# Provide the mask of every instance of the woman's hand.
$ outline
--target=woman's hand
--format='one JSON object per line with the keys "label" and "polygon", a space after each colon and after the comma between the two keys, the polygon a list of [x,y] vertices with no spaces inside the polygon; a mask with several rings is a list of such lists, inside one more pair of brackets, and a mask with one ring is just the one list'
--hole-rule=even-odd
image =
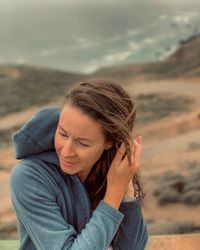
{"label": "woman's hand", "polygon": [[116,154],[114,158],[110,168],[107,175],[107,188],[106,193],[104,199],[105,201],[114,207],[118,209],[121,202],[125,194],[129,196],[134,196],[134,189],[132,183],[132,181],[133,177],[138,170],[140,165],[140,160],[142,151],[141,144],[142,140],[140,135],[134,141],[132,148],[131,160],[131,164],[129,164],[127,156],[125,155],[126,149],[124,144],[121,145]]}

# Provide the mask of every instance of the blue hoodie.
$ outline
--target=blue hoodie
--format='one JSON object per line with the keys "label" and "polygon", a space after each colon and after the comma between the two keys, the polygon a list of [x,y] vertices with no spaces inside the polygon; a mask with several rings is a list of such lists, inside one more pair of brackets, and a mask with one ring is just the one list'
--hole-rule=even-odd
{"label": "blue hoodie", "polygon": [[106,250],[111,244],[114,250],[143,250],[147,242],[148,235],[146,226],[142,214],[140,200],[139,198],[134,201],[126,202],[122,202],[118,211],[102,200],[93,212],[91,208],[91,203],[86,189],[84,185],[80,180],[78,174],[72,175],[64,174],[60,169],[57,155],[54,148],[54,137],[60,113],[60,109],[56,108],[46,108],[36,113],[31,120],[26,123],[14,136],[14,142],[16,150],[16,158],[21,160],[13,169],[11,175],[11,189],[13,205],[16,211],[20,241],[20,249],[25,250],[41,249],[48,250],[59,250],[63,249],[72,250]]}

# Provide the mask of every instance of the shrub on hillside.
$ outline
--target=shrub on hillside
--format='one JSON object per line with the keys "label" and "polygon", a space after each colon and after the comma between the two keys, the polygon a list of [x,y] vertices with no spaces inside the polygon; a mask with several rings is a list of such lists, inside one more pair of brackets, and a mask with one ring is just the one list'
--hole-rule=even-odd
{"label": "shrub on hillside", "polygon": [[179,202],[189,205],[196,205],[200,204],[200,181],[199,183],[200,175],[200,168],[196,168],[191,170],[189,174],[184,176],[176,172],[172,171],[168,171],[162,174],[158,179],[157,187],[155,189],[153,193],[157,198],[158,200],[159,205],[163,206],[170,203]]}

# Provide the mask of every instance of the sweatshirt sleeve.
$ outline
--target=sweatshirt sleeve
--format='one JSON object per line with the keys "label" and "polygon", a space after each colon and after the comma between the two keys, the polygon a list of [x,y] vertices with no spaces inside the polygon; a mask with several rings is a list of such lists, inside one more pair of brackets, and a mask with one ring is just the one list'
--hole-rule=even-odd
{"label": "sweatshirt sleeve", "polygon": [[144,220],[142,213],[141,205],[141,201],[139,197],[133,201],[126,202],[122,202],[121,206],[120,207],[120,211],[124,214],[124,218],[114,239],[112,243],[113,249],[116,250],[122,250],[126,249],[133,250],[144,250],[148,240],[148,234],[147,227]]}
{"label": "sweatshirt sleeve", "polygon": [[20,162],[13,170],[11,174],[11,191],[13,204],[17,214],[18,219],[22,223],[36,248],[37,249],[51,250],[55,249],[80,250],[104,250],[108,248],[116,233],[123,219],[124,215],[119,211],[113,208],[103,201],[100,202],[98,206],[94,211],[89,221],[79,235],[77,233],[74,227],[66,222],[62,215],[54,194],[50,187],[38,171],[25,165]]}

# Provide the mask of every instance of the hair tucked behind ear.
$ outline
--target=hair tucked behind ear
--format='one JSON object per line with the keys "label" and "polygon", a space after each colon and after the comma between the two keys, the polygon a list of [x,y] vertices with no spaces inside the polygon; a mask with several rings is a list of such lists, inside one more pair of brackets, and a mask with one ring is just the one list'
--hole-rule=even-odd
{"label": "hair tucked behind ear", "polygon": [[[133,127],[136,114],[136,110],[135,105],[128,94],[124,90],[122,87],[112,82],[101,80],[91,80],[80,82],[74,85],[71,90],[66,96],[67,102],[78,108],[83,112],[97,121],[101,124],[107,140],[111,142],[113,146],[109,149],[104,151],[99,160],[95,164],[89,174],[85,182],[85,185],[91,199],[93,209],[97,206],[100,200],[104,198],[107,183],[106,178],[108,170],[117,151],[117,150],[123,141],[126,147],[126,151],[129,161],[131,160],[131,149],[133,141]],[[140,182],[137,173],[133,179],[133,184],[135,189],[142,198],[143,194]]]}

